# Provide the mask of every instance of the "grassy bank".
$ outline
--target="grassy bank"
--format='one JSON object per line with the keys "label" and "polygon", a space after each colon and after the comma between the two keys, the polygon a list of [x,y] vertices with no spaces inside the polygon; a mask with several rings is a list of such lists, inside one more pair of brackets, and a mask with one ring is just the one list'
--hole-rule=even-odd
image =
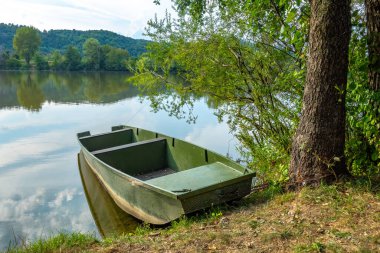
{"label": "grassy bank", "polygon": [[164,228],[152,228],[148,226],[140,226],[134,234],[130,234],[109,238],[99,241],[93,235],[73,234],[62,234],[45,240],[41,240],[21,248],[10,249],[9,252],[154,252],[158,251],[177,252],[204,252],[208,251],[237,252],[380,252],[380,185],[356,181],[341,183],[330,186],[324,186],[314,189],[306,188],[299,192],[282,193],[278,188],[274,187],[259,192],[253,193],[245,199],[231,205],[220,207],[196,216],[184,218],[174,222],[171,226]]}

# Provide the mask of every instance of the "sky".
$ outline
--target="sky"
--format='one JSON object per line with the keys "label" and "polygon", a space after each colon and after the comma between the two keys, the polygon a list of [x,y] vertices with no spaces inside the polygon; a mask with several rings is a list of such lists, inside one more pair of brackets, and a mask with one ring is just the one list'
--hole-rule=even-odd
{"label": "sky", "polygon": [[155,13],[160,17],[164,17],[166,10],[173,13],[170,0],[161,0],[161,5],[155,5],[152,0],[2,0],[0,11],[0,23],[11,23],[21,25],[31,25],[41,30],[59,29],[96,30],[102,29],[112,31],[133,38],[141,38],[148,20],[154,17]]}

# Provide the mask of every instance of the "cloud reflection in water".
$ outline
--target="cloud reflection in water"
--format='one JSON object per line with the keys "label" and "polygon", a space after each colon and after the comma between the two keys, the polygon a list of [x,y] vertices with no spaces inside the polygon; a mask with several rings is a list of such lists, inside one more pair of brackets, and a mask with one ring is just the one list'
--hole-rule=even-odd
{"label": "cloud reflection in water", "polygon": [[39,188],[34,193],[25,196],[15,195],[9,198],[0,199],[0,241],[3,243],[16,240],[22,240],[30,241],[39,238],[51,235],[60,231],[79,231],[86,232],[95,230],[91,215],[88,211],[87,205],[84,200],[83,192],[75,188],[69,189],[64,189],[54,194],[44,188]]}

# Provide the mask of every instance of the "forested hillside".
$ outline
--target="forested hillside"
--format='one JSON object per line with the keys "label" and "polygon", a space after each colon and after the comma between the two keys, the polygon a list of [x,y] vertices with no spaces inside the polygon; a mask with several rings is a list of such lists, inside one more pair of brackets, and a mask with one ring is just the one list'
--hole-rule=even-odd
{"label": "forested hillside", "polygon": [[[87,31],[73,30],[50,30],[40,32],[42,43],[40,49],[41,52],[45,54],[50,53],[55,50],[59,50],[62,54],[69,45],[73,45],[81,51],[83,43],[89,38],[95,38],[103,45],[107,44],[113,47],[126,49],[132,57],[136,57],[147,50],[145,48],[148,41],[146,40],[129,38],[109,31],[101,30],[91,30]],[[21,26],[17,25],[0,23],[0,50],[13,50],[12,41],[16,31]]]}

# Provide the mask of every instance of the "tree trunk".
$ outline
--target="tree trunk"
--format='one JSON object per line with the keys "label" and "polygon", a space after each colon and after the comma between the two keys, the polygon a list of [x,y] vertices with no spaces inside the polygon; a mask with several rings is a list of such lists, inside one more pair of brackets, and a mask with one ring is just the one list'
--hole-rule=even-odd
{"label": "tree trunk", "polygon": [[368,49],[369,62],[368,69],[368,79],[370,88],[376,91],[380,91],[380,0],[365,0],[366,11],[367,23]]}
{"label": "tree trunk", "polygon": [[307,65],[307,73],[303,99],[303,105],[300,123],[293,140],[290,168],[289,167],[290,184],[296,187],[300,187],[304,185],[317,184],[322,180],[328,180],[340,174],[347,173],[344,156],[345,136],[345,100],[348,66],[348,48],[350,36],[350,0],[310,0],[311,6],[311,12],[309,42],[309,53]]}

